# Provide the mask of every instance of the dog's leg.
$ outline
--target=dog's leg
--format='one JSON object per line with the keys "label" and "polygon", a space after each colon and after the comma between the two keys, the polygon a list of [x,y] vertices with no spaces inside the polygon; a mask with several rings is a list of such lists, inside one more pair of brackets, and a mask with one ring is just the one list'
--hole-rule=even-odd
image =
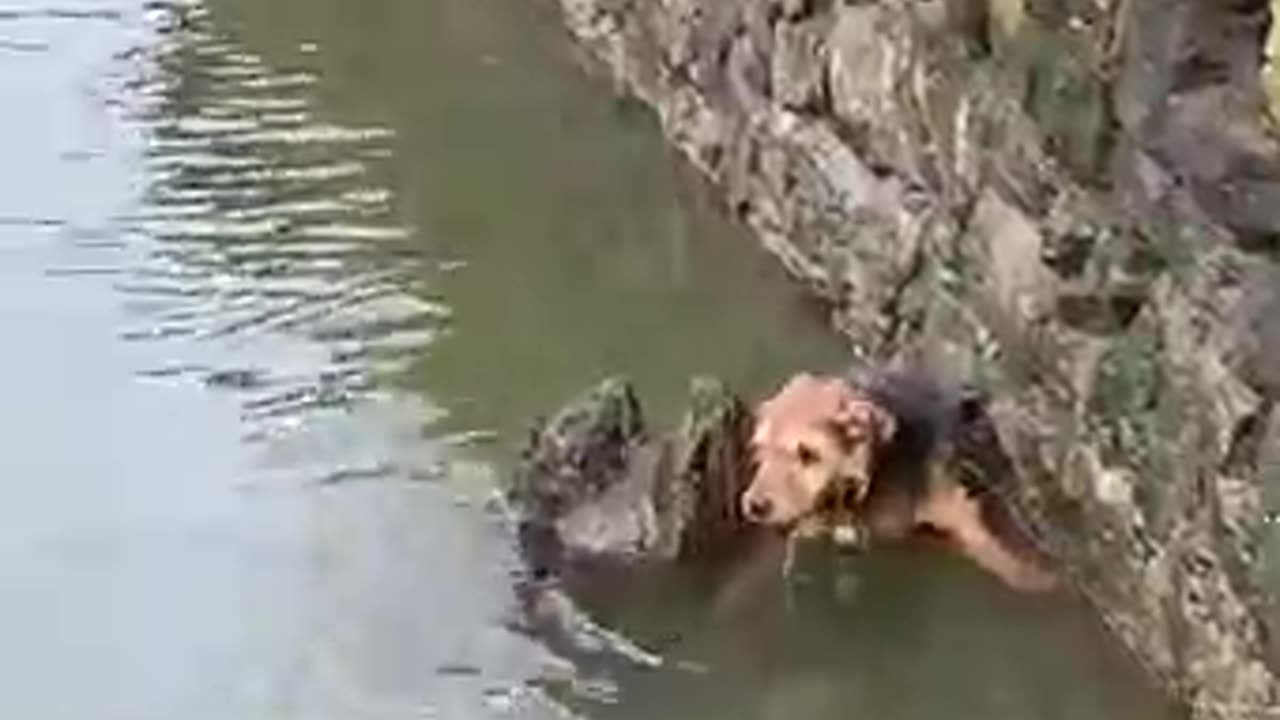
{"label": "dog's leg", "polygon": [[894,488],[892,483],[886,483],[880,487],[874,489],[868,499],[864,508],[865,523],[871,536],[878,539],[894,541],[905,539],[911,534],[916,523],[913,516],[915,503],[906,491]]}
{"label": "dog's leg", "polygon": [[1046,592],[1058,588],[1058,579],[1037,564],[1015,554],[983,521],[980,504],[959,484],[943,480],[934,482],[926,497],[917,508],[916,517],[918,523],[930,526],[943,533],[958,546],[959,550],[987,571],[991,572],[1013,588],[1029,592]]}

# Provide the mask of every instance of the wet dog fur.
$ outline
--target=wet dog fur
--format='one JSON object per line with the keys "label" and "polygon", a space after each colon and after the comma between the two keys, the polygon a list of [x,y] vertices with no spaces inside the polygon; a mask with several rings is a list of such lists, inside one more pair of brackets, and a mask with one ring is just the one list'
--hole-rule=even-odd
{"label": "wet dog fur", "polygon": [[1000,458],[995,431],[984,411],[981,395],[968,388],[947,389],[922,372],[878,370],[836,375],[799,374],[789,379],[778,392],[758,405],[751,444],[755,465],[751,483],[741,496],[741,513],[750,521],[777,529],[791,537],[829,532],[836,540],[860,545],[903,539],[922,532],[935,535],[1013,588],[1028,591],[1047,591],[1057,586],[1057,580],[1019,540],[995,483],[1008,476],[1007,467],[986,468],[994,472],[956,472],[959,464],[951,462],[957,441],[966,443],[976,437],[998,451],[980,453],[987,458]]}

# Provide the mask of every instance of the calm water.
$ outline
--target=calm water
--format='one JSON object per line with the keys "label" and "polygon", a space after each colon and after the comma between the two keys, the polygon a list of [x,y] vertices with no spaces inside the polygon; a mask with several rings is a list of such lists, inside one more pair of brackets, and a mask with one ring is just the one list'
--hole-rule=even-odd
{"label": "calm water", "polygon": [[709,606],[715,589],[694,578],[601,591],[580,621],[587,639],[621,631],[660,658],[530,632],[515,589],[520,565],[488,501],[528,420],[604,374],[629,373],[661,418],[674,415],[691,373],[714,372],[746,390],[761,390],[795,367],[838,362],[842,348],[824,332],[820,317],[663,148],[649,118],[579,72],[549,8],[524,0],[286,0],[219,4],[9,0],[0,4],[0,431],[0,717],[50,719],[346,718],[613,717],[1093,719],[1165,717],[1162,706],[1078,607],[1011,596],[960,562],[904,549],[831,568],[816,558],[793,586],[767,581],[736,606]]}

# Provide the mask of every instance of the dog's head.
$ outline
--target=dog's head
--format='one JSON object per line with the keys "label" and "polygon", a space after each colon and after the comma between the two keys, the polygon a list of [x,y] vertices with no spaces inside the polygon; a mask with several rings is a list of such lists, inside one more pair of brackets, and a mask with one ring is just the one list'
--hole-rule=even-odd
{"label": "dog's head", "polygon": [[799,374],[788,381],[779,392],[757,407],[751,446],[756,467],[751,483],[741,496],[741,510],[749,521],[789,529],[818,510],[820,503],[836,489],[852,496],[835,499],[850,506],[860,503],[868,493],[875,450],[890,440],[896,430],[896,421],[889,412],[839,378]]}

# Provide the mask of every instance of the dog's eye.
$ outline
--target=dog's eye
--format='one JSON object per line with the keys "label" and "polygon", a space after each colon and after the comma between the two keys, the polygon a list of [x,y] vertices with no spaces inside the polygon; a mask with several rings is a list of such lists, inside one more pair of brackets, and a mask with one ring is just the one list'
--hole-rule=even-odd
{"label": "dog's eye", "polygon": [[806,444],[801,443],[797,448],[797,456],[801,465],[808,466],[818,462],[818,455],[814,448]]}

